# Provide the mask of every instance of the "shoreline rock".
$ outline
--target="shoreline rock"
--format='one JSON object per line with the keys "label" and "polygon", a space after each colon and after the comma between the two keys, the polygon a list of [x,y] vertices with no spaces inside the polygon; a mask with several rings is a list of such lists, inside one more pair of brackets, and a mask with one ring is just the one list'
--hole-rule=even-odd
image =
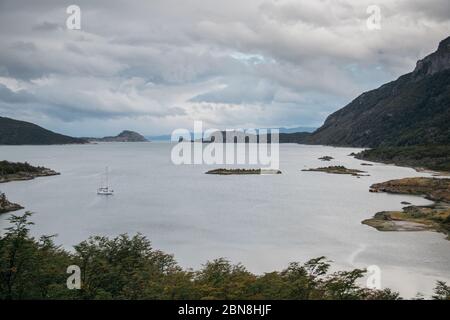
{"label": "shoreline rock", "polygon": [[6,197],[7,196],[3,193],[0,193],[0,214],[19,210],[24,209],[24,207],[23,207],[18,204],[10,202]]}

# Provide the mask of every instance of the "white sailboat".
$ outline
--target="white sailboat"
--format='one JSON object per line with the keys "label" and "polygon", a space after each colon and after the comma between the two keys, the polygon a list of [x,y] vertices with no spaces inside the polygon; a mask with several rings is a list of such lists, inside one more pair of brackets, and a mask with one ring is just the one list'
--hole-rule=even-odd
{"label": "white sailboat", "polygon": [[97,194],[100,195],[113,195],[114,191],[109,185],[108,168],[109,167],[106,167],[105,174],[105,184],[101,185],[97,190]]}

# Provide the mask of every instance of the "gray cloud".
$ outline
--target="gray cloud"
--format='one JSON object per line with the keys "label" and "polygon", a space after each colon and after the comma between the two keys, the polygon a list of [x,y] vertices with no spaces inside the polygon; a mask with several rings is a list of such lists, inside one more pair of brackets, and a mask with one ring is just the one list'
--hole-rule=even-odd
{"label": "gray cloud", "polygon": [[371,1],[250,0],[246,1],[163,0],[147,1],[76,1],[82,11],[82,31],[66,30],[65,23],[67,2],[44,0],[37,2],[2,0],[0,6],[0,114],[35,121],[60,131],[78,135],[108,133],[126,126],[148,133],[162,133],[177,127],[189,125],[193,119],[199,119],[214,127],[320,125],[326,115],[342,106],[363,91],[374,88],[413,69],[416,60],[433,51],[441,39],[447,36],[450,25],[448,0],[380,0],[382,30],[370,31],[365,27],[366,9]]}

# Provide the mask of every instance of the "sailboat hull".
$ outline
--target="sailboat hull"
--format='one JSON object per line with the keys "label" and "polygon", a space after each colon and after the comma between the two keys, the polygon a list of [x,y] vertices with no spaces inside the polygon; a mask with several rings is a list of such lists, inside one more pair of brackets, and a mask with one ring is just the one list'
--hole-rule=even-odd
{"label": "sailboat hull", "polygon": [[108,188],[100,188],[97,190],[97,194],[100,195],[113,195],[114,191]]}

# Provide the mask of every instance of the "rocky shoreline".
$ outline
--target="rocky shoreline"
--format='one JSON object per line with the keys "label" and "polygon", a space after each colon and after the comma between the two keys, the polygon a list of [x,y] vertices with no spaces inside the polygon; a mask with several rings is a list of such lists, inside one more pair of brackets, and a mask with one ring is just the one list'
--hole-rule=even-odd
{"label": "rocky shoreline", "polygon": [[0,193],[0,213],[5,213],[13,211],[15,211],[23,209],[23,207],[15,203],[10,202],[6,197],[7,196],[3,193]]}
{"label": "rocky shoreline", "polygon": [[355,154],[356,153],[350,154],[357,159],[401,166],[411,167],[419,171],[431,170],[438,175],[445,175],[449,173],[450,169],[450,146],[446,145],[432,145],[428,146],[417,146],[395,147],[380,147],[372,149],[367,149]]}
{"label": "rocky shoreline", "polygon": [[33,166],[26,162],[22,163],[18,162],[0,161],[0,183],[4,183],[14,181],[18,181],[31,180],[37,177],[41,177],[59,175],[59,173],[53,170],[40,166]]}
{"label": "rocky shoreline", "polygon": [[[29,164],[27,162],[23,163],[17,163],[6,161],[0,161],[0,183],[5,183],[15,181],[23,181],[30,180],[34,179],[38,177],[42,177],[60,175],[60,173],[50,169],[41,166],[36,167]],[[5,194],[0,192],[0,213],[4,213],[24,209],[21,205],[8,201]]]}
{"label": "rocky shoreline", "polygon": [[43,168],[42,171],[36,172],[19,172],[12,174],[0,175],[0,183],[3,183],[15,181],[23,181],[30,180],[34,179],[38,177],[42,177],[59,175],[61,174],[53,170],[45,168]]}
{"label": "rocky shoreline", "polygon": [[382,192],[398,194],[421,195],[435,203],[428,206],[416,206],[412,205],[403,207],[402,211],[384,211],[376,213],[373,218],[362,221],[362,223],[375,228],[380,231],[420,231],[429,230],[441,232],[447,235],[447,239],[450,240],[450,179],[444,179],[419,177],[417,178],[408,178],[386,181],[388,182],[378,183],[371,186],[370,192]]}

